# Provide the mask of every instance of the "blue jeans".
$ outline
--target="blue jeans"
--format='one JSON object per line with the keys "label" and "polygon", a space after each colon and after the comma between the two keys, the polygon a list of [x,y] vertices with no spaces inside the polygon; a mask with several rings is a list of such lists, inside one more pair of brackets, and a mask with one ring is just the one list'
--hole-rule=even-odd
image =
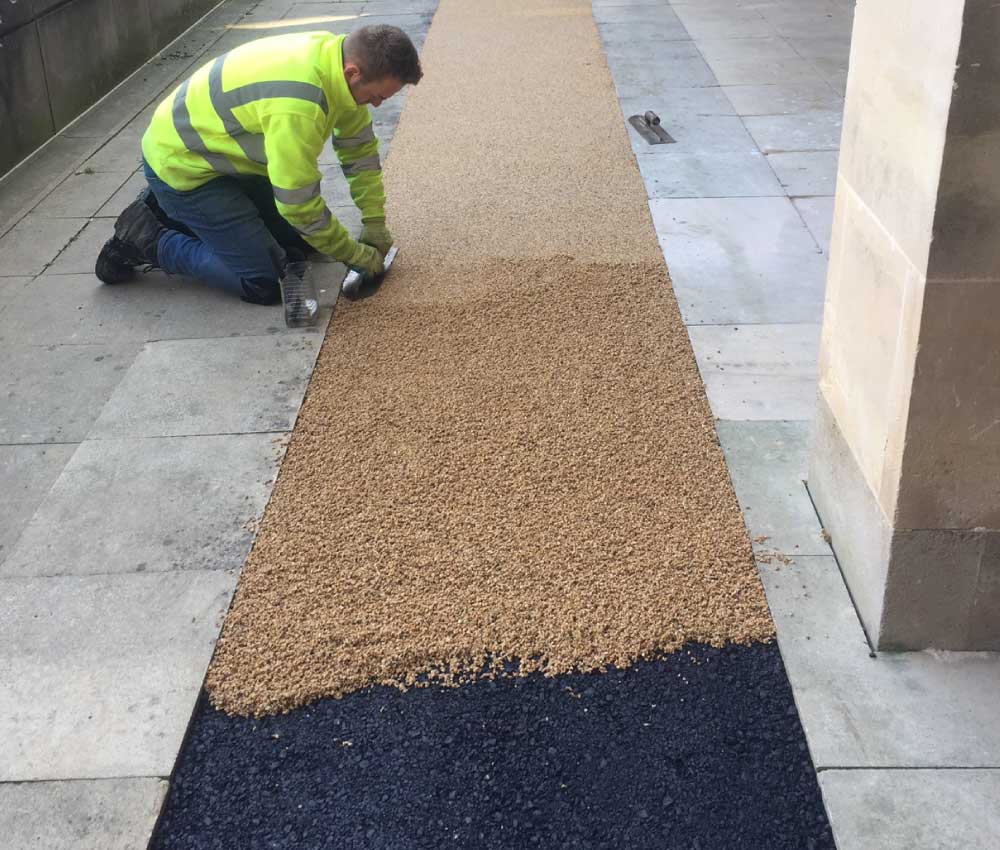
{"label": "blue jeans", "polygon": [[193,190],[177,191],[161,180],[144,161],[145,175],[149,186],[161,208],[168,216],[190,229],[194,236],[170,229],[160,239],[156,248],[159,265],[166,273],[185,275],[235,294],[251,303],[272,304],[281,301],[279,281],[286,261],[286,248],[294,248],[297,252],[308,253],[311,248],[277,210],[268,178],[249,175],[240,177],[220,176]]}

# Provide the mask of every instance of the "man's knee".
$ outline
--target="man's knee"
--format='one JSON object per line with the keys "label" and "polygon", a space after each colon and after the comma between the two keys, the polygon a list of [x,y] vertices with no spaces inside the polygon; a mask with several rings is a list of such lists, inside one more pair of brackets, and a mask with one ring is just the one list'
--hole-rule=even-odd
{"label": "man's knee", "polygon": [[253,277],[255,278],[242,278],[241,282],[243,291],[242,300],[253,304],[266,305],[272,305],[281,302],[280,284],[278,280],[274,278]]}

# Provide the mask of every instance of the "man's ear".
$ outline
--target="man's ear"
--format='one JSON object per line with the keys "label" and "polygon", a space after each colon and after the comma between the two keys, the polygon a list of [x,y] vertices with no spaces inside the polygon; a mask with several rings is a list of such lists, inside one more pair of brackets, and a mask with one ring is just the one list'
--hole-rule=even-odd
{"label": "man's ear", "polygon": [[343,67],[345,79],[350,83],[358,82],[362,76],[362,72],[359,66],[352,62],[345,62]]}

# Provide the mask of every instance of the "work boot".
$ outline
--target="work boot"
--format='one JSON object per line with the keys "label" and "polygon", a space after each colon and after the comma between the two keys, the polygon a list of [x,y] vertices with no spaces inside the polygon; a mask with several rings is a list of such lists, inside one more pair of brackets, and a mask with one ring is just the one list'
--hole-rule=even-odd
{"label": "work boot", "polygon": [[144,200],[136,199],[119,216],[115,224],[115,236],[133,255],[137,265],[143,264],[158,268],[157,244],[167,229]]}
{"label": "work boot", "polygon": [[134,275],[135,266],[142,264],[136,261],[135,253],[117,237],[113,237],[105,243],[100,252],[95,265],[95,274],[104,284],[117,284],[130,280]]}
{"label": "work boot", "polygon": [[119,216],[115,224],[115,234],[102,248],[95,265],[95,273],[102,282],[109,284],[121,283],[131,278],[136,267],[154,268],[158,266],[157,245],[159,239],[167,229],[149,206],[141,194],[138,199],[130,204]]}

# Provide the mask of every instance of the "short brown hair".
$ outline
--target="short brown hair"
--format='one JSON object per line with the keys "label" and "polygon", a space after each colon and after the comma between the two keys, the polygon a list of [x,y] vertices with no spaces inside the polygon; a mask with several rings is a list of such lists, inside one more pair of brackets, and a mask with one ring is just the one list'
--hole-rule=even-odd
{"label": "short brown hair", "polygon": [[389,77],[396,78],[404,84],[416,85],[422,77],[422,71],[417,50],[405,32],[398,27],[381,24],[363,26],[349,35],[344,44],[345,57],[358,65],[367,80],[377,80]]}

